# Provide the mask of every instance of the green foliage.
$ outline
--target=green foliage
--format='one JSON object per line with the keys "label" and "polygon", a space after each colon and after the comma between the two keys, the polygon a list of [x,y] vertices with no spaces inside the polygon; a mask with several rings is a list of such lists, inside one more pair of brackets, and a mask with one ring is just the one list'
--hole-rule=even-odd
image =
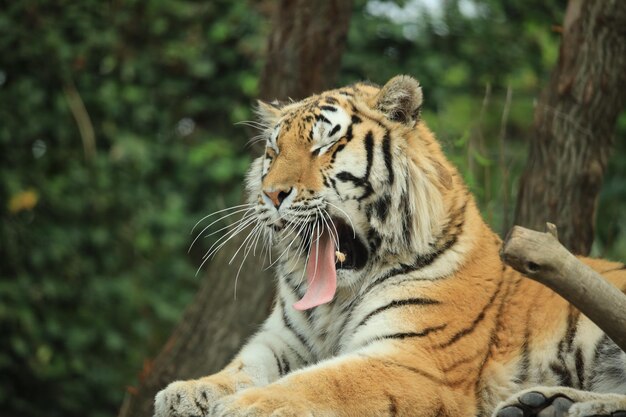
{"label": "green foliage", "polygon": [[[196,271],[203,248],[187,253],[192,225],[206,213],[236,203],[248,158],[245,145],[249,133],[232,123],[253,118],[249,108],[258,91],[258,78],[268,23],[249,1],[136,0],[121,2],[28,0],[9,2],[0,17],[0,161],[0,410],[15,416],[112,416],[119,406],[126,386],[135,383],[143,361],[155,355],[197,287]],[[533,115],[533,101],[557,58],[559,35],[550,28],[561,23],[566,1],[453,0],[431,15],[411,12],[420,1],[389,2],[356,0],[339,84],[365,79],[381,83],[401,72],[416,75],[423,84],[426,99],[423,115],[479,199],[484,214],[498,232],[510,222]],[[623,230],[626,189],[620,179],[626,172],[624,158],[612,158],[601,200],[596,253],[625,259],[626,247]],[[513,92],[501,151],[501,121],[507,88]],[[616,155],[626,152],[624,141],[617,141]],[[626,118],[621,117],[619,135],[626,133]],[[401,13],[384,14],[396,5]],[[90,149],[92,127],[96,152]]]}
{"label": "green foliage", "polygon": [[[255,11],[245,2],[158,1],[117,3],[37,1],[12,2],[0,16],[0,49],[6,52],[0,66],[0,195],[2,222],[0,234],[0,321],[3,335],[0,342],[0,409],[19,415],[78,416],[88,410],[91,416],[112,415],[121,402],[125,387],[135,381],[143,361],[156,353],[197,287],[196,268],[200,263],[186,255],[192,225],[207,212],[238,200],[238,185],[249,160],[244,148],[247,133],[232,122],[252,118],[248,107],[256,95],[259,54],[265,40]],[[75,118],[94,127],[96,154],[82,151],[90,136],[81,130]],[[74,93],[83,104],[70,105]]]}
{"label": "green foliage", "polygon": [[[626,175],[626,160],[623,156],[626,152],[626,141],[617,139],[614,144],[613,157],[610,159],[608,169],[605,175],[596,216],[596,233],[592,255],[605,257],[622,261],[626,260],[626,211],[624,207],[626,200],[626,183],[624,179]],[[626,134],[626,112],[622,112],[617,124],[616,134],[617,138],[624,138]]]}

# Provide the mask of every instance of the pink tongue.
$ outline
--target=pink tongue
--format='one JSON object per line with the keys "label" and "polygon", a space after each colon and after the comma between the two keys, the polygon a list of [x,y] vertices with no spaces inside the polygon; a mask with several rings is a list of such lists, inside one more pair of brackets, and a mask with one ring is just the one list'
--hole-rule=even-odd
{"label": "pink tongue", "polygon": [[302,299],[292,305],[297,310],[306,310],[330,302],[334,296],[336,289],[335,248],[334,243],[326,231],[320,236],[319,243],[313,242],[309,258],[306,269],[308,288]]}

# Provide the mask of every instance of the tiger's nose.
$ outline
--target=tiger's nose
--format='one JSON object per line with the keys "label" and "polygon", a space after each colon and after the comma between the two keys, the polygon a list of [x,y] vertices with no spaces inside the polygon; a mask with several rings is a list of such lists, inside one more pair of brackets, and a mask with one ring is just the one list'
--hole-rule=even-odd
{"label": "tiger's nose", "polygon": [[293,191],[293,187],[286,190],[284,189],[272,191],[268,191],[264,190],[264,194],[270,199],[274,206],[278,209],[282,203]]}

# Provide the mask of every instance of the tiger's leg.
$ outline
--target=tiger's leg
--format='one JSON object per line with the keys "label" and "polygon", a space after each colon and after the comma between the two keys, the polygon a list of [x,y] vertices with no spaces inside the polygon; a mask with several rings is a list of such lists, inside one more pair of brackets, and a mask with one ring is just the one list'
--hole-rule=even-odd
{"label": "tiger's leg", "polygon": [[585,391],[564,387],[545,387],[541,386],[521,391],[499,405],[494,413],[494,417],[586,417],[599,416],[626,417],[626,395],[600,393]]}
{"label": "tiger's leg", "polygon": [[209,408],[219,399],[249,387],[264,386],[299,368],[312,362],[311,353],[293,330],[288,328],[291,323],[285,322],[281,306],[278,305],[259,331],[240,352],[234,360],[223,370],[213,375],[195,380],[173,382],[155,396],[155,417],[186,417],[207,415]]}
{"label": "tiger's leg", "polygon": [[249,389],[220,401],[208,414],[212,417],[300,417],[304,416],[327,417],[377,417],[392,416],[439,417],[452,416],[457,417],[474,416],[476,412],[475,398],[454,392],[446,384],[441,375],[432,365],[433,361],[419,360],[408,361],[406,357],[388,356],[380,357],[354,353],[344,357],[338,357],[298,371],[265,387]]}

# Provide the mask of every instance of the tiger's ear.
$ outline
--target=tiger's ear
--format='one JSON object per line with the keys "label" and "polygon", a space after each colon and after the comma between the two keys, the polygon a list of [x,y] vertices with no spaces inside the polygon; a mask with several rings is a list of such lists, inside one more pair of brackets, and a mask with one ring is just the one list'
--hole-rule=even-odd
{"label": "tiger's ear", "polygon": [[375,97],[375,108],[383,113],[390,120],[408,125],[413,126],[419,121],[421,107],[423,100],[422,90],[417,80],[407,75],[400,75],[392,78],[386,83]]}
{"label": "tiger's ear", "polygon": [[278,101],[267,103],[261,100],[257,100],[257,106],[255,111],[261,122],[269,127],[271,127],[278,123],[281,113]]}

